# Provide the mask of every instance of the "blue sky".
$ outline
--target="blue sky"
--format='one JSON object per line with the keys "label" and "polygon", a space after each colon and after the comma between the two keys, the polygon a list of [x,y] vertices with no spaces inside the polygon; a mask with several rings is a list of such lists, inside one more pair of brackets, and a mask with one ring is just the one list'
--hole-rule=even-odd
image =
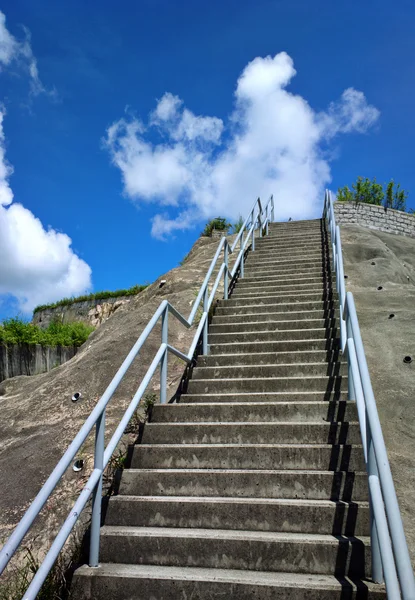
{"label": "blue sky", "polygon": [[[414,118],[413,113],[415,39],[412,32],[415,8],[411,2],[337,2],[298,0],[283,1],[169,2],[165,0],[112,2],[65,2],[13,0],[0,3],[7,31],[20,46],[13,45],[14,56],[1,64],[1,36],[0,41],[0,100],[3,116],[3,155],[9,171],[3,182],[13,193],[14,203],[7,203],[0,214],[4,226],[14,218],[22,239],[0,240],[0,318],[21,311],[28,313],[35,304],[90,289],[114,289],[152,280],[177,264],[194,242],[208,217],[224,214],[232,220],[247,209],[257,195],[274,191],[280,218],[318,216],[322,199],[321,189],[349,184],[359,175],[399,181],[410,193],[408,207],[415,207],[415,175],[413,167]],[[67,235],[71,241],[48,234],[48,227]],[[248,159],[240,158],[248,145]],[[10,212],[19,203],[24,210]],[[37,75],[29,70],[36,63]]]}

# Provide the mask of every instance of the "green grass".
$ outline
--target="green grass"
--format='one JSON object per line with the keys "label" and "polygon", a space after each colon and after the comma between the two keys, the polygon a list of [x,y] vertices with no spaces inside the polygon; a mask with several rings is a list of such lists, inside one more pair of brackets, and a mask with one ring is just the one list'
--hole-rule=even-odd
{"label": "green grass", "polygon": [[104,300],[108,298],[114,298],[122,296],[128,296],[135,295],[147,288],[149,284],[145,284],[141,285],[136,285],[126,289],[121,289],[113,291],[102,291],[86,295],[82,295],[77,297],[65,298],[54,303],[36,306],[33,313],[35,313],[42,310],[54,308],[61,306],[67,306],[77,302],[96,300]]}
{"label": "green grass", "polygon": [[24,321],[16,317],[4,321],[0,326],[0,343],[11,344],[17,344],[21,343],[32,344],[40,344],[46,346],[81,346],[95,328],[80,322],[67,323],[53,322],[45,329]]}

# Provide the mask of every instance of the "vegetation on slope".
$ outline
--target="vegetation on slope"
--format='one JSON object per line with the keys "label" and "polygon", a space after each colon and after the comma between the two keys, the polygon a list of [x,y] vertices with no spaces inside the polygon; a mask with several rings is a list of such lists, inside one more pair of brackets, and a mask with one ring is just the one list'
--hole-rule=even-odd
{"label": "vegetation on slope", "polygon": [[408,192],[402,189],[400,184],[395,184],[393,180],[386,184],[377,183],[376,178],[373,179],[358,177],[355,183],[352,184],[352,190],[347,186],[338,189],[337,198],[340,201],[350,201],[361,202],[371,204],[402,211],[406,211],[406,200],[408,196]]}
{"label": "vegetation on slope", "polygon": [[0,326],[0,343],[13,344],[23,343],[30,344],[40,344],[46,346],[79,346],[84,343],[94,328],[81,322],[76,322],[63,324],[57,321],[52,322],[45,330],[39,327],[16,317],[4,321]]}
{"label": "vegetation on slope", "polygon": [[149,284],[145,284],[141,285],[136,285],[126,289],[121,289],[113,291],[102,291],[86,295],[82,295],[77,297],[65,298],[54,303],[36,306],[33,313],[43,310],[56,308],[60,306],[67,306],[77,302],[80,302],[96,300],[104,300],[108,298],[114,298],[122,296],[128,296],[135,295],[147,288]]}

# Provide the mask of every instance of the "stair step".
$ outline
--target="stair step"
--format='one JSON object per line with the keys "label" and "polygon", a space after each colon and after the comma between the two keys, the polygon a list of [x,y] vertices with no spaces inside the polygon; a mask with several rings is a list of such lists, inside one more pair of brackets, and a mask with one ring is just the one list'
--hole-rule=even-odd
{"label": "stair step", "polygon": [[101,530],[101,561],[106,562],[121,562],[133,564],[142,563],[158,565],[181,566],[269,571],[288,571],[298,573],[349,575],[361,577],[370,572],[370,561],[369,538],[338,536],[319,534],[305,534],[253,531],[234,531],[214,529],[104,526]]}
{"label": "stair step", "polygon": [[274,264],[273,261],[264,261],[264,263],[256,266],[255,264],[251,266],[248,262],[245,266],[244,273],[244,277],[240,278],[240,281],[246,278],[259,277],[263,278],[271,276],[276,277],[286,277],[291,274],[294,280],[299,272],[302,276],[306,273],[310,274],[318,272],[319,273],[328,276],[333,275],[328,267],[328,263],[324,263],[321,259],[320,261],[315,261],[305,264],[298,264],[295,266],[290,265],[280,266]]}
{"label": "stair step", "polygon": [[222,325],[237,323],[251,323],[269,321],[274,321],[278,322],[287,320],[292,321],[300,320],[301,321],[311,319],[334,319],[337,315],[337,311],[333,309],[325,311],[321,310],[305,311],[272,311],[245,313],[242,318],[239,314],[220,315],[216,309],[212,322],[213,325]]}
{"label": "stair step", "polygon": [[155,496],[120,495],[111,497],[106,516],[106,526],[187,528],[260,531],[314,534],[326,534],[352,536],[369,535],[369,502],[353,502],[293,499],[245,498],[213,497]]}
{"label": "stair step", "polygon": [[289,499],[299,498],[319,500],[368,501],[367,474],[363,472],[300,470],[285,470],[265,469],[261,470],[239,469],[194,469],[190,468],[176,469],[153,469],[127,469],[123,473],[119,494],[149,496],[183,496],[202,497],[206,496]]}
{"label": "stair step", "polygon": [[185,599],[210,600],[236,599],[241,600],[315,600],[383,600],[386,596],[385,587],[365,581],[354,583],[349,579],[325,575],[319,575],[264,572],[258,571],[187,567],[185,571],[182,567],[113,564],[103,563],[97,568],[81,567],[75,573],[72,586],[74,598],[81,600],[148,600],[181,600]]}
{"label": "stair step", "polygon": [[297,402],[327,402],[348,401],[347,394],[347,390],[342,390],[300,391],[296,391],[284,390],[286,391],[250,392],[229,392],[197,393],[199,394],[187,393],[181,395],[181,403],[220,403],[224,402],[229,403],[238,403],[243,404],[250,401],[261,402],[288,402],[292,403]]}
{"label": "stair step", "polygon": [[209,329],[210,334],[219,333],[248,332],[255,331],[266,331],[292,330],[294,329],[303,331],[307,329],[326,329],[335,327],[336,319],[287,319],[287,315],[285,315],[285,320],[273,320],[269,319],[264,321],[254,321],[246,322],[245,319],[241,322],[231,323],[216,323],[215,318]]}
{"label": "stair step", "polygon": [[241,279],[236,285],[235,290],[249,290],[253,291],[267,288],[277,288],[281,290],[305,290],[317,288],[318,289],[322,289],[331,286],[331,282],[326,282],[322,276],[320,277],[311,277],[306,279],[294,281],[288,279],[282,282],[277,280],[271,279],[268,280],[260,279],[256,281],[248,281],[245,279]]}
{"label": "stair step", "polygon": [[298,283],[309,280],[331,280],[330,275],[326,273],[323,268],[317,268],[314,270],[308,270],[295,272],[295,274],[291,272],[289,273],[275,274],[272,270],[266,274],[259,276],[255,275],[253,271],[252,275],[247,275],[248,263],[247,261],[244,278],[238,278],[238,285],[251,284],[255,283],[260,285],[263,282],[274,281],[283,283],[298,282]]}
{"label": "stair step", "polygon": [[292,256],[280,257],[273,252],[263,253],[260,255],[249,257],[249,264],[247,260],[247,267],[249,266],[252,271],[254,268],[263,266],[267,264],[271,264],[277,268],[281,267],[283,268],[289,266],[291,269],[293,265],[306,266],[312,264],[318,264],[322,266],[326,263],[325,258],[321,251],[319,252],[314,251],[300,256]]}
{"label": "stair step", "polygon": [[307,253],[312,254],[318,254],[321,256],[322,254],[330,252],[330,249],[324,244],[321,239],[308,240],[294,245],[285,245],[270,239],[263,243],[255,245],[255,251],[250,251],[249,256],[252,259],[268,254],[283,258],[283,259],[292,257],[294,258],[307,255]]}
{"label": "stair step", "polygon": [[158,444],[148,445],[141,444],[134,447],[132,462],[133,468],[157,468],[246,469],[272,469],[276,467],[287,469],[345,471],[361,471],[365,469],[363,458],[362,447],[358,445],[298,444],[229,444],[225,445],[213,444]]}
{"label": "stair step", "polygon": [[241,377],[216,379],[191,379],[188,385],[188,392],[193,394],[219,392],[262,392],[285,391],[319,391],[324,392],[341,390],[342,383],[347,385],[347,376],[332,376],[268,377],[257,377],[245,378]]}
{"label": "stair step", "polygon": [[355,402],[351,401],[330,402],[326,401],[278,402],[261,402],[249,401],[241,403],[233,402],[220,404],[208,401],[199,403],[191,404],[185,402],[186,396],[182,396],[183,400],[178,404],[155,405],[152,410],[151,417],[151,423],[186,423],[209,422],[213,423],[240,422],[264,422],[271,423],[280,421],[285,422],[349,422],[358,420]]}
{"label": "stair step", "polygon": [[239,287],[238,284],[232,292],[231,299],[243,297],[258,297],[274,295],[293,295],[318,294],[323,292],[328,293],[333,292],[331,284],[325,285],[320,283],[316,284],[295,286],[266,285],[265,283],[263,287],[258,286],[248,287]]}
{"label": "stair step", "polygon": [[213,343],[210,339],[210,355],[216,355],[242,353],[275,352],[303,351],[310,350],[325,350],[329,351],[339,349],[339,340],[335,338],[320,338],[314,339],[310,338],[305,340],[282,340],[278,339],[257,341],[241,341],[222,343],[224,342]]}
{"label": "stair step", "polygon": [[265,364],[244,364],[241,358],[241,364],[237,365],[213,366],[208,366],[204,367],[200,366],[193,370],[192,380],[209,379],[259,378],[280,377],[306,377],[347,375],[347,366],[346,362],[324,363],[325,362],[311,363]]}
{"label": "stair step", "polygon": [[348,444],[361,443],[359,426],[358,422],[350,422],[330,423],[326,422],[306,423],[283,422],[277,423],[257,422],[209,423],[192,422],[188,423],[146,423],[142,439],[142,445],[160,444],[256,444],[271,444],[275,443],[284,444]]}
{"label": "stair step", "polygon": [[204,367],[240,365],[266,365],[295,364],[299,363],[303,364],[312,363],[336,363],[340,360],[339,351],[312,350],[306,351],[270,352],[245,353],[225,354],[210,354],[206,356],[202,355],[197,358],[197,369]]}
{"label": "stair step", "polygon": [[230,343],[235,342],[276,341],[289,341],[315,339],[320,339],[336,337],[338,333],[336,328],[332,328],[328,329],[324,328],[294,329],[277,329],[270,326],[267,329],[258,331],[249,331],[222,333],[211,333],[208,338],[210,344]]}
{"label": "stair step", "polygon": [[308,310],[312,311],[319,310],[325,312],[334,310],[335,306],[333,300],[303,301],[294,303],[292,302],[280,302],[276,303],[270,302],[265,303],[261,298],[261,302],[252,302],[235,304],[229,304],[229,300],[219,300],[215,309],[215,317],[218,315],[233,315],[264,313],[264,311],[284,313],[294,313],[303,312]]}
{"label": "stair step", "polygon": [[229,307],[243,306],[260,305],[264,306],[269,305],[284,305],[289,304],[294,307],[303,302],[332,302],[335,297],[337,300],[337,293],[333,293],[324,291],[319,292],[301,293],[293,293],[285,294],[277,293],[273,294],[269,293],[262,295],[255,295],[254,297],[246,296],[239,296],[235,299],[231,298],[225,301]]}

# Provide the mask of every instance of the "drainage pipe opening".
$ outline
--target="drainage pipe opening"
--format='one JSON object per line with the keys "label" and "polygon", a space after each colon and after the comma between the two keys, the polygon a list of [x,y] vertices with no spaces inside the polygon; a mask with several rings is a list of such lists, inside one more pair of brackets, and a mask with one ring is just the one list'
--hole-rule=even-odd
{"label": "drainage pipe opening", "polygon": [[72,402],[77,402],[82,396],[83,395],[79,392],[75,392],[72,396]]}
{"label": "drainage pipe opening", "polygon": [[77,459],[73,464],[73,470],[74,472],[78,472],[82,470],[84,466],[84,460],[82,459]]}
{"label": "drainage pipe opening", "polygon": [[404,357],[403,362],[406,364],[408,364],[412,362],[412,357],[408,355]]}

